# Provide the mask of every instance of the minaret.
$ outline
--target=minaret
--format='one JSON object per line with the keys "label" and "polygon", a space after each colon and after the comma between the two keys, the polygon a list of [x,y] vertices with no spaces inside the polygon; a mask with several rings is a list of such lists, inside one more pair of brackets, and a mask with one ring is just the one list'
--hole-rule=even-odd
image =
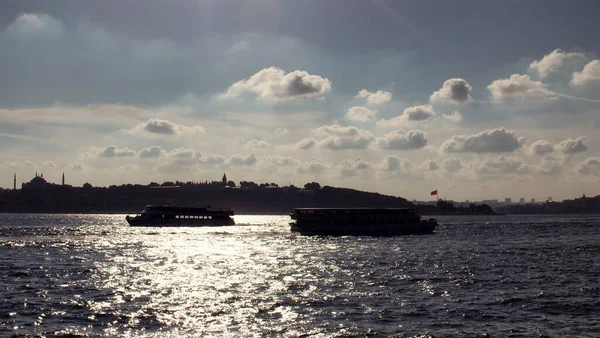
{"label": "minaret", "polygon": [[16,172],[14,173],[13,186],[13,190],[16,190]]}
{"label": "minaret", "polygon": [[63,171],[62,178],[62,184],[64,187],[65,183],[65,175]]}

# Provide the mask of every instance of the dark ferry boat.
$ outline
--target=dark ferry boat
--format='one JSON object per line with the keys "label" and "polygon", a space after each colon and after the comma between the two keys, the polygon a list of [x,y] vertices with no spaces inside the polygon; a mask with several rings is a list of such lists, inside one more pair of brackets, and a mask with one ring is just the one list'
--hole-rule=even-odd
{"label": "dark ferry boat", "polygon": [[413,209],[405,208],[297,208],[290,215],[293,220],[290,224],[292,231],[310,235],[362,235],[385,236],[417,234],[432,233],[438,222],[432,218],[425,220],[415,213]]}
{"label": "dark ferry boat", "polygon": [[204,207],[183,207],[169,206],[147,205],[139,215],[133,216],[126,216],[126,221],[132,226],[223,226],[234,225],[235,223],[232,217],[235,213],[231,209]]}

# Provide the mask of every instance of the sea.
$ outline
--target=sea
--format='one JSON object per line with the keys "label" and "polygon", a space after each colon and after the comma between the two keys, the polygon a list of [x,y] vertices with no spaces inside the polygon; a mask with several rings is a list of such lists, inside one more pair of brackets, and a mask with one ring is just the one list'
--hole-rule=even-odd
{"label": "sea", "polygon": [[304,236],[289,232],[289,216],[235,215],[236,226],[192,228],[152,228],[128,226],[123,215],[39,214],[0,214],[0,336],[121,337],[596,337],[600,337],[600,215],[560,215],[436,216],[439,222],[434,234],[392,237]]}

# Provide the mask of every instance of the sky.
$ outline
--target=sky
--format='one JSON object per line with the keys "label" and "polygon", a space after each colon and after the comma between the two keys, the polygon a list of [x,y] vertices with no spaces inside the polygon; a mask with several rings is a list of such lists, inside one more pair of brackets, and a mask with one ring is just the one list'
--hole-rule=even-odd
{"label": "sky", "polygon": [[440,197],[458,201],[513,198],[560,200],[600,194],[600,37],[600,22],[596,18],[600,5],[594,1],[341,0],[173,1],[9,1],[0,1],[0,179],[1,188],[12,188],[15,172],[18,186],[42,172],[48,182],[59,183],[64,172],[67,184],[102,186],[151,182],[220,180],[224,172],[233,182],[249,181],[301,186],[308,182],[364,190],[419,200],[431,200],[430,192],[437,189]]}

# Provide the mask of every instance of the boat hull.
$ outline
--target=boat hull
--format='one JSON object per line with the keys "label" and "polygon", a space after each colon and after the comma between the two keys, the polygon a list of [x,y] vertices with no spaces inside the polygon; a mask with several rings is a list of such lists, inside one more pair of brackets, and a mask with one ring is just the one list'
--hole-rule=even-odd
{"label": "boat hull", "polygon": [[127,217],[126,220],[130,226],[151,227],[199,227],[222,226],[231,226],[236,224],[232,218],[227,219],[171,219],[149,218],[131,217]]}
{"label": "boat hull", "polygon": [[437,222],[433,221],[422,221],[424,222],[413,224],[354,224],[350,225],[346,224],[304,224],[296,222],[290,222],[291,231],[306,235],[333,235],[338,236],[351,235],[374,236],[396,236],[420,234],[429,234],[434,232]]}

